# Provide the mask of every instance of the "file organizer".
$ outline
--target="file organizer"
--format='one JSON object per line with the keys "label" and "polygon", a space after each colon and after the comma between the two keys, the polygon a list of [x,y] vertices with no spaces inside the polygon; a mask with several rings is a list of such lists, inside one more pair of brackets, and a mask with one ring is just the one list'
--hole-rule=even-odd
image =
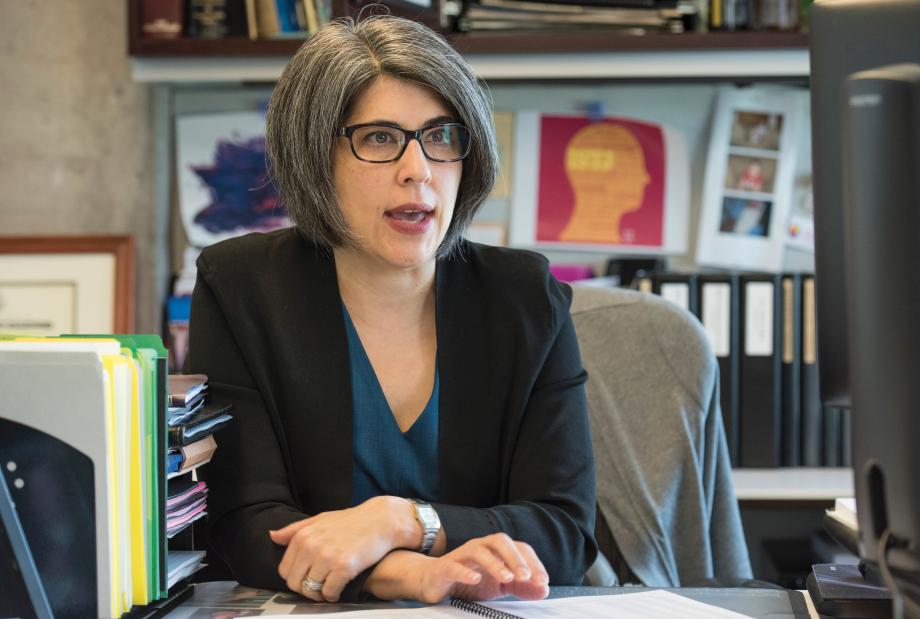
{"label": "file organizer", "polygon": [[[167,354],[158,337],[150,335],[100,335],[33,338],[0,337],[0,462],[8,481],[18,474],[10,488],[16,512],[55,617],[119,617],[130,611],[138,617],[170,607],[189,589],[183,581],[170,591],[168,568],[170,561],[166,534]],[[0,560],[5,561],[10,552],[0,546]]]}

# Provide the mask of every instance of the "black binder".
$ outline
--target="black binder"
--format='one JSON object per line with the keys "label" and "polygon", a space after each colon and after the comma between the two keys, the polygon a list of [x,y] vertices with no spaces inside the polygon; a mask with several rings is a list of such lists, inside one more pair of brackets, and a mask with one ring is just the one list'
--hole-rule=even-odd
{"label": "black binder", "polygon": [[699,316],[697,276],[691,273],[662,273],[654,276],[653,287],[653,292],[695,315]]}
{"label": "black binder", "polygon": [[779,275],[745,275],[741,277],[742,297],[741,325],[742,329],[741,382],[741,467],[777,467],[781,465],[780,445],[782,433],[782,372],[781,363],[782,335],[781,322],[782,310],[781,279]]}
{"label": "black binder", "polygon": [[726,439],[732,467],[739,467],[740,431],[740,408],[741,404],[740,371],[740,287],[738,274],[700,274],[697,279],[698,316],[708,336],[719,365],[720,402]]}
{"label": "black binder", "polygon": [[782,299],[782,438],[781,454],[783,466],[794,467],[800,465],[801,448],[800,441],[801,413],[802,308],[801,295],[801,276],[797,274],[787,274],[782,277],[781,285]]}
{"label": "black binder", "polygon": [[802,353],[801,376],[801,404],[800,408],[801,420],[801,465],[809,467],[817,467],[823,464],[823,422],[822,407],[819,388],[819,379],[817,359],[815,282],[812,275],[802,277]]}

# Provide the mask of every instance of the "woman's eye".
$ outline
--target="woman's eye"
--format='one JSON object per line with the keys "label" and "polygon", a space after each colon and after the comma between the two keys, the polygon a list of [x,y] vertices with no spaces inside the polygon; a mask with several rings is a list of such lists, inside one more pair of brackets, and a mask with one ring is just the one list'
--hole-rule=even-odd
{"label": "woman's eye", "polygon": [[374,143],[381,144],[386,144],[390,139],[390,135],[384,132],[376,132],[370,135],[371,139]]}

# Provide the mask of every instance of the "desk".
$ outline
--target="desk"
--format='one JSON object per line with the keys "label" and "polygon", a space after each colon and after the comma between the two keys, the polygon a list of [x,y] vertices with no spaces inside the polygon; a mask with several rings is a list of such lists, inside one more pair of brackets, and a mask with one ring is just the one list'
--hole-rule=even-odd
{"label": "desk", "polygon": [[[315,613],[375,608],[418,607],[422,605],[412,602],[381,602],[361,604],[314,604],[295,594],[263,590],[240,586],[233,582],[211,582],[197,585],[193,596],[167,615],[167,619],[223,619],[238,617]],[[772,619],[818,619],[816,614],[805,592],[766,589],[716,589],[686,588],[668,590],[698,601],[757,617],[768,616]],[[637,587],[604,588],[598,587],[553,587],[550,594],[552,598],[591,595],[605,595],[635,592],[642,589]]]}

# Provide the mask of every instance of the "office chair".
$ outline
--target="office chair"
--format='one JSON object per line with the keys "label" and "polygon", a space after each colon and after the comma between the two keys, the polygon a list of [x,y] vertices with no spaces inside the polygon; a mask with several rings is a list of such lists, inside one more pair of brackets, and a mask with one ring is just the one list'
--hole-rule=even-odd
{"label": "office chair", "polygon": [[588,571],[587,584],[599,586],[634,583],[650,586],[751,586],[751,568],[733,485],[719,402],[718,365],[701,325],[691,314],[656,296],[630,290],[575,285],[571,311],[585,369],[589,375],[586,387],[596,465],[597,491],[597,536],[601,552],[597,563]]}

